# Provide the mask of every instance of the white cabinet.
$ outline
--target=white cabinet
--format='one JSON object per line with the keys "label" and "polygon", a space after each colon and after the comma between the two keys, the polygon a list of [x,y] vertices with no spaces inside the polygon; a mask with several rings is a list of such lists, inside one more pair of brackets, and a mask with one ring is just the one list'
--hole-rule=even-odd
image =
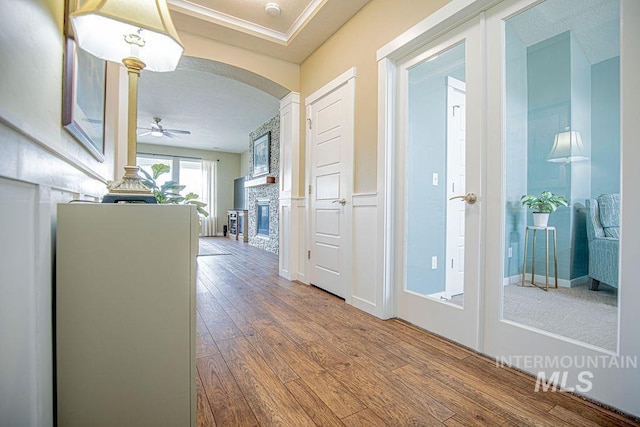
{"label": "white cabinet", "polygon": [[195,358],[195,275],[198,240],[198,223],[195,208],[191,206],[129,204],[82,204],[58,205],[56,293],[56,337],[57,413],[58,425],[66,427],[79,426],[196,426]]}

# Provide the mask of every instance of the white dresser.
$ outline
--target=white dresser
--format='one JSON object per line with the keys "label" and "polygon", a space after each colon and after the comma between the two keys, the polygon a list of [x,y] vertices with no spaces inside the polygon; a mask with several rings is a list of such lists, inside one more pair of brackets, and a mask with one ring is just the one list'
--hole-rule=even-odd
{"label": "white dresser", "polygon": [[57,419],[60,427],[87,426],[196,426],[195,348],[195,283],[198,228],[197,215],[194,206],[127,204],[75,204],[58,205],[55,304],[56,331]]}

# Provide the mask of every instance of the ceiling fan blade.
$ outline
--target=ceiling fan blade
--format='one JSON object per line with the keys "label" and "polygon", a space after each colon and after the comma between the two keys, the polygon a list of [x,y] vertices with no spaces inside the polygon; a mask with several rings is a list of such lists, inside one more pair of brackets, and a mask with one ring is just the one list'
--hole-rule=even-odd
{"label": "ceiling fan blade", "polygon": [[165,130],[164,132],[163,130],[163,135],[168,137],[171,138],[178,138],[178,137],[169,132]]}
{"label": "ceiling fan blade", "polygon": [[137,137],[138,136],[145,136],[151,134],[151,131],[146,131],[141,133],[138,133]]}
{"label": "ceiling fan blade", "polygon": [[191,132],[187,130],[169,129],[164,129],[165,132],[170,132],[176,134],[191,134]]}

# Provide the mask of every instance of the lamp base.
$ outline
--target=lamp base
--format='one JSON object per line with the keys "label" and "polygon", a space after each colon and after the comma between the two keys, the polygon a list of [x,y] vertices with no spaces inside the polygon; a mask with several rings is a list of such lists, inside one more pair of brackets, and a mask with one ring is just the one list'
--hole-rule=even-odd
{"label": "lamp base", "polygon": [[123,177],[120,181],[108,185],[109,193],[103,197],[102,203],[138,203],[157,204],[157,199],[152,193],[150,189],[143,184],[138,174],[139,166],[125,166],[125,173]]}

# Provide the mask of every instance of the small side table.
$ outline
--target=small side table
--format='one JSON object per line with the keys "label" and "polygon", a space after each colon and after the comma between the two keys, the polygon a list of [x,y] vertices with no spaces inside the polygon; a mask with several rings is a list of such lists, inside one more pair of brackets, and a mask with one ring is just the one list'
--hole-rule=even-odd
{"label": "small side table", "polygon": [[[533,240],[532,259],[531,284],[548,292],[549,284],[549,232],[553,231],[553,243],[554,265],[555,288],[558,288],[557,261],[557,246],[556,227],[550,227],[526,226],[525,231],[525,236],[524,259],[521,286],[525,286],[525,280],[527,261],[527,254],[529,231],[533,231]],[[537,231],[545,231],[546,239],[545,253],[546,265],[546,278],[544,287],[538,285],[534,282],[535,270],[536,248],[536,235]]]}

